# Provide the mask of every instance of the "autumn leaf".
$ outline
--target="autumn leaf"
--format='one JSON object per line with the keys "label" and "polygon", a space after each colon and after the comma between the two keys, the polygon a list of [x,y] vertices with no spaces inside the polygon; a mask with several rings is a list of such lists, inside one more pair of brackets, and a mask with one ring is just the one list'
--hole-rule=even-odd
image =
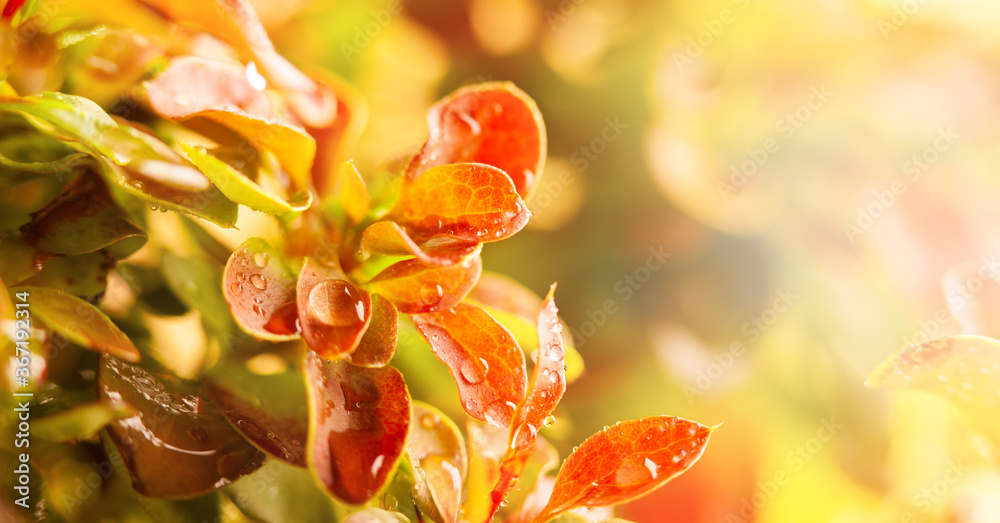
{"label": "autumn leaf", "polygon": [[264,375],[253,372],[244,362],[227,361],[211,369],[203,382],[203,388],[207,396],[216,405],[233,427],[257,447],[268,454],[297,467],[306,468],[306,444],[308,433],[308,411],[305,383],[302,370],[294,366],[288,366],[280,371]]}
{"label": "autumn leaf", "polygon": [[394,355],[398,340],[398,311],[390,301],[380,295],[376,294],[371,296],[372,306],[371,320],[355,350],[347,355],[346,359],[354,365],[369,367],[381,367],[387,365]]}
{"label": "autumn leaf", "polygon": [[685,419],[669,416],[657,416],[620,422],[597,433],[586,440],[566,459],[557,477],[548,504],[533,518],[533,522],[544,522],[566,511],[579,507],[594,507],[618,504],[637,498],[663,485],[688,469],[700,458],[714,429]]}
{"label": "autumn leaf", "polygon": [[430,137],[407,167],[406,176],[416,179],[432,167],[457,163],[479,163],[491,165],[503,171],[511,178],[518,194],[525,197],[529,194],[544,166],[546,153],[546,133],[542,118],[534,101],[510,82],[496,82],[464,87],[436,104],[429,112]]}
{"label": "autumn leaf", "polygon": [[475,251],[478,246],[477,242],[459,240],[445,235],[436,236],[420,244],[413,240],[402,226],[390,220],[384,220],[372,224],[363,230],[360,244],[362,253],[366,258],[376,254],[394,256],[414,256],[419,260],[427,264],[443,266],[452,265],[466,258]]}
{"label": "autumn leaf", "polygon": [[510,237],[522,229],[527,223],[530,213],[507,175],[502,171],[489,165],[469,163],[463,163],[433,167],[422,174],[415,180],[403,181],[399,201],[390,213],[389,217],[407,228],[411,236],[421,242],[439,234],[445,234],[469,242],[495,242]]}
{"label": "autumn leaf", "polygon": [[388,482],[404,450],[411,419],[411,401],[402,375],[392,367],[374,369],[357,367],[343,361],[326,361],[312,352],[307,352],[305,364],[310,410],[310,424],[308,447],[308,463],[328,492],[343,502],[354,504],[367,503]]}
{"label": "autumn leaf", "polygon": [[439,410],[422,402],[414,402],[411,434],[407,442],[407,449],[415,476],[414,490],[413,495],[420,511],[435,521],[454,523],[458,518],[459,504],[462,498],[462,486],[467,473],[468,461],[463,438],[457,426]]}
{"label": "autumn leaf", "polygon": [[412,314],[432,312],[451,308],[460,302],[475,284],[482,272],[482,264],[479,252],[475,252],[460,263],[444,267],[428,264],[418,259],[411,259],[398,262],[388,267],[375,276],[368,284],[373,291],[386,297],[403,313]]}
{"label": "autumn leaf", "polygon": [[1000,373],[1000,341],[985,337],[963,335],[941,338],[918,345],[911,345],[898,354],[892,356],[880,365],[869,378],[866,384],[869,388],[913,389],[931,393],[940,396],[956,406],[972,429],[984,434],[1000,449]]}
{"label": "autumn leaf", "polygon": [[510,333],[480,307],[460,302],[456,307],[438,312],[412,315],[414,325],[431,346],[436,357],[448,366],[458,386],[459,394],[466,413],[470,416],[498,427],[509,427],[516,406],[524,399],[527,379],[523,354]]}
{"label": "autumn leaf", "polygon": [[250,444],[230,426],[218,409],[202,398],[194,384],[174,377],[153,373],[143,368],[125,363],[113,357],[103,356],[98,375],[98,397],[104,401],[121,401],[133,408],[136,415],[112,422],[108,429],[111,440],[124,459],[134,489],[145,496],[168,498],[185,498],[207,493],[259,468],[266,460],[266,456]]}
{"label": "autumn leaf", "polygon": [[500,476],[492,492],[493,514],[497,511],[509,492],[517,484],[537,437],[537,431],[545,424],[564,394],[566,387],[564,363],[566,354],[561,335],[562,328],[554,301],[555,284],[553,284],[541,306],[537,321],[538,353],[527,395],[522,403],[518,405],[513,417],[507,451],[500,465]]}
{"label": "autumn leaf", "polygon": [[369,293],[349,282],[338,267],[323,264],[307,257],[296,283],[296,295],[298,315],[304,338],[311,349],[324,358],[335,359],[349,354],[356,349],[372,318],[372,299]]}
{"label": "autumn leaf", "polygon": [[53,288],[24,286],[9,289],[11,293],[27,292],[31,299],[31,314],[39,320],[48,329],[85,348],[102,353],[106,353],[131,362],[137,362],[140,358],[139,351],[122,331],[98,308],[83,300]]}
{"label": "autumn leaf", "polygon": [[259,237],[246,240],[230,257],[223,273],[223,292],[234,318],[242,329],[258,338],[276,341],[298,338],[301,329],[298,321],[295,295],[295,276],[284,264],[278,251]]}

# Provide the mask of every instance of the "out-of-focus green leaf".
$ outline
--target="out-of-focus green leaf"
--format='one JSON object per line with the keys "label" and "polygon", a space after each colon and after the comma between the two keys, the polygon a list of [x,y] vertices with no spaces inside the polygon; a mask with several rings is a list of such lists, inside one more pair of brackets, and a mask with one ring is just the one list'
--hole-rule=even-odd
{"label": "out-of-focus green leaf", "polygon": [[41,271],[35,275],[23,281],[22,284],[29,286],[58,288],[67,293],[89,301],[103,294],[106,290],[108,273],[115,265],[115,257],[103,251],[99,251],[82,255],[54,257],[46,261]]}
{"label": "out-of-focus green leaf", "polygon": [[389,511],[378,508],[369,508],[353,513],[344,520],[344,523],[409,523],[409,519],[404,515],[398,512]]}
{"label": "out-of-focus green leaf", "polygon": [[223,489],[241,511],[258,521],[278,522],[283,521],[295,521],[301,523],[325,523],[342,519],[338,515],[340,507],[317,483],[315,478],[309,471],[289,465],[279,460],[270,460],[260,470]]}
{"label": "out-of-focus green leaf", "polygon": [[138,361],[140,356],[138,350],[119,328],[100,310],[86,301],[53,288],[24,286],[10,289],[10,293],[28,292],[32,316],[37,318],[50,330],[83,347],[99,352],[110,354],[128,361]]}
{"label": "out-of-focus green leaf", "polygon": [[[534,324],[517,314],[486,305],[481,306],[511,333],[527,355],[532,355],[538,348],[537,334]],[[584,373],[584,361],[582,357],[572,344],[572,336],[566,335],[564,339],[566,374],[567,383],[572,383]]]}
{"label": "out-of-focus green leaf", "polygon": [[308,437],[308,420],[309,414],[304,377],[301,369],[290,367],[274,374],[262,375],[254,372],[241,362],[226,362],[212,369],[206,377],[203,386],[209,398],[216,404],[232,425],[252,443],[268,454],[298,467],[306,468],[305,443]]}
{"label": "out-of-focus green leaf", "polygon": [[115,203],[103,182],[95,175],[86,173],[64,186],[62,193],[33,215],[31,222],[22,228],[25,241],[40,250],[56,254],[67,255],[84,254],[103,249],[120,258],[127,257],[146,243],[146,233],[132,221],[130,216]]}
{"label": "out-of-focus green leaf", "polygon": [[190,308],[200,311],[203,322],[210,326],[218,334],[228,334],[236,328],[221,288],[222,272],[219,268],[202,261],[166,253],[162,258],[164,279],[176,296]]}
{"label": "out-of-focus green leaf", "polygon": [[866,385],[872,388],[913,389],[935,394],[952,403],[963,415],[970,427],[986,436],[1000,450],[1000,341],[985,337],[963,335],[941,338],[918,345],[911,345],[898,354],[892,356],[880,365],[869,378]]}
{"label": "out-of-focus green leaf", "polygon": [[69,442],[88,438],[94,435],[110,422],[114,420],[135,415],[134,411],[126,405],[115,405],[102,402],[94,402],[67,409],[35,420],[32,429],[32,435],[42,439],[54,442]]}
{"label": "out-of-focus green leaf", "polygon": [[156,374],[109,356],[103,356],[98,375],[98,391],[100,399],[121,401],[131,406],[138,415],[115,421],[106,429],[116,449],[122,454],[133,488],[146,496],[161,498],[186,498],[207,493],[257,469],[266,461],[266,456],[233,429],[220,411],[203,398],[194,384],[169,375]]}

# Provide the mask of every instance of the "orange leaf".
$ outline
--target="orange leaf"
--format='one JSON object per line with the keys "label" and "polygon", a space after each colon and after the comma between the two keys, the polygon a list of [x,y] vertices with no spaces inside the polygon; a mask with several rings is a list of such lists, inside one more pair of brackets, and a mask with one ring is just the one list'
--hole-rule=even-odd
{"label": "orange leaf", "polygon": [[242,244],[228,259],[223,276],[223,289],[225,298],[235,319],[242,329],[258,338],[275,341],[299,338],[300,330],[295,302],[295,277],[281,260],[278,251],[261,238],[251,238]]}
{"label": "orange leaf", "polygon": [[458,520],[459,506],[462,496],[462,487],[468,466],[468,460],[462,435],[457,426],[439,410],[421,402],[413,402],[412,430],[407,443],[407,449],[414,472],[415,481],[413,488],[414,500],[421,511],[435,521],[453,523]]}
{"label": "orange leaf", "polygon": [[428,264],[418,259],[411,259],[398,262],[388,267],[375,276],[368,284],[372,289],[392,301],[402,313],[412,314],[439,311],[453,307],[461,301],[475,284],[481,274],[482,266],[480,254],[476,252],[459,263],[444,267]]}
{"label": "orange leaf", "polygon": [[411,234],[421,240],[444,233],[469,242],[490,242],[502,240],[515,234],[525,226],[530,214],[510,179],[504,172],[494,167],[482,164],[461,163],[434,167],[420,175],[416,180],[407,180],[402,184],[399,202],[390,213],[390,218],[407,227]]}
{"label": "orange leaf", "polygon": [[370,322],[356,349],[345,357],[354,365],[368,367],[381,367],[387,365],[394,355],[398,339],[398,311],[388,299],[376,294],[371,296],[372,302],[372,313]]}
{"label": "orange leaf", "polygon": [[586,440],[566,459],[557,477],[549,502],[532,521],[543,522],[573,508],[605,506],[621,503],[637,498],[661,486],[688,469],[700,458],[714,429],[686,419],[669,416],[656,416],[642,419],[620,422],[597,433]]}
{"label": "orange leaf", "polygon": [[537,436],[538,429],[542,427],[546,419],[553,411],[565,392],[566,386],[564,363],[566,352],[562,340],[562,326],[558,318],[558,312],[553,299],[556,284],[553,284],[542,304],[537,323],[538,343],[538,354],[527,396],[515,411],[511,426],[508,448],[500,467],[500,476],[492,492],[493,512],[499,509],[508,492],[515,486],[523,470]]}
{"label": "orange leaf", "polygon": [[369,293],[348,282],[339,268],[325,266],[307,257],[296,284],[298,312],[304,338],[308,346],[323,358],[334,359],[350,353],[357,347],[371,320],[372,314],[372,301]]}
{"label": "orange leaf", "polygon": [[429,114],[430,137],[407,167],[406,176],[414,179],[430,168],[447,164],[471,162],[492,165],[504,171],[512,180],[518,194],[524,197],[528,195],[544,165],[546,152],[546,134],[541,115],[534,101],[511,83],[498,82],[475,85],[461,88],[432,107]]}
{"label": "orange leaf", "polygon": [[312,162],[316,152],[316,142],[304,129],[273,117],[267,97],[249,84],[242,67],[217,61],[191,57],[182,57],[173,60],[164,71],[147,83],[147,92],[151,108],[159,115],[172,120],[185,120],[200,117],[214,121],[233,130],[255,147],[272,151],[298,188],[303,188],[308,184]]}
{"label": "orange leaf", "polygon": [[422,244],[418,244],[408,235],[403,227],[393,221],[383,220],[372,224],[363,231],[360,244],[363,256],[368,257],[377,254],[396,256],[406,256],[411,255],[426,263],[440,266],[453,265],[475,251],[479,243],[460,240],[446,236],[438,236],[430,239]]}
{"label": "orange leaf", "polygon": [[289,62],[276,51],[257,15],[247,0],[150,0],[145,2],[174,21],[194,26],[211,34],[231,45],[245,62],[254,61],[260,72],[271,85],[282,92],[298,118],[311,127],[324,127],[331,124],[336,117],[336,98],[328,87],[313,81]]}
{"label": "orange leaf", "polygon": [[466,412],[472,417],[505,428],[509,426],[516,406],[524,399],[527,380],[523,354],[510,333],[480,307],[464,303],[460,303],[453,308],[439,312],[413,315],[412,319],[417,329],[429,343],[436,356],[448,366],[458,386],[459,394]]}
{"label": "orange leaf", "polygon": [[309,385],[310,423],[308,463],[326,489],[340,500],[352,504],[363,504],[370,500],[389,480],[404,450],[411,419],[411,401],[402,375],[391,366],[377,369],[357,367],[342,361],[333,362],[322,359],[312,352],[306,352],[305,369]]}
{"label": "orange leaf", "polygon": [[331,87],[336,94],[337,110],[337,118],[327,127],[305,127],[317,144],[317,151],[312,167],[312,181],[319,196],[325,196],[336,187],[342,162],[350,157],[361,135],[368,123],[369,113],[364,97],[346,82],[324,71],[310,69],[310,74],[320,82]]}

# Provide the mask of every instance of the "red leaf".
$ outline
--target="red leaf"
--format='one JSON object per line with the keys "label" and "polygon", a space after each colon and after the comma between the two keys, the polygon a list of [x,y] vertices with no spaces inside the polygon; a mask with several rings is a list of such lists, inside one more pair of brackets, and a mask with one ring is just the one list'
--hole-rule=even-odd
{"label": "red leaf", "polygon": [[345,357],[354,365],[368,367],[381,367],[387,365],[391,360],[394,354],[398,339],[398,311],[390,301],[377,294],[372,296],[372,313],[370,322],[356,349]]}
{"label": "red leaf", "polygon": [[406,176],[416,178],[429,168],[442,165],[467,162],[488,164],[503,170],[512,180],[518,194],[524,197],[529,193],[544,165],[546,152],[546,135],[543,121],[534,101],[511,83],[498,82],[469,86],[458,90],[432,107],[428,119],[431,136],[407,167]]}
{"label": "red leaf", "polygon": [[390,214],[391,218],[408,228],[410,234],[420,241],[438,234],[445,234],[469,242],[493,242],[508,238],[523,228],[527,223],[530,213],[508,176],[502,171],[489,165],[469,163],[436,166],[420,175],[416,180],[407,180],[402,185],[399,201]]}
{"label": "red leaf", "polygon": [[481,257],[478,252],[459,263],[445,267],[430,265],[417,259],[411,259],[398,262],[388,267],[375,276],[368,284],[372,290],[388,298],[402,313],[413,314],[439,311],[453,307],[461,301],[475,284],[482,271]]}
{"label": "red leaf", "polygon": [[277,250],[260,238],[251,238],[242,244],[230,257],[226,265],[223,278],[223,289],[226,300],[237,322],[244,330],[258,338],[276,341],[298,338],[300,332],[295,301],[295,277],[281,260]]}
{"label": "red leaf", "polygon": [[542,522],[573,508],[605,506],[621,503],[637,498],[661,486],[688,469],[700,458],[714,429],[685,419],[669,416],[658,416],[636,420],[626,421],[604,429],[586,440],[566,459],[556,479],[552,495],[547,505],[532,521]]}
{"label": "red leaf", "polygon": [[204,59],[190,56],[182,56],[172,60],[164,70],[145,84],[150,108],[159,115],[169,119],[185,119],[201,111],[212,110],[239,112],[260,118],[266,118],[274,116],[269,99],[265,93],[253,87],[247,78],[245,68],[238,63]]}
{"label": "red leaf", "polygon": [[448,366],[457,384],[464,409],[472,417],[503,428],[509,427],[515,407],[525,398],[526,378],[523,354],[510,333],[480,307],[460,302],[454,308],[439,312],[413,315],[412,319],[416,327],[431,346],[436,356]]}
{"label": "red leaf", "polygon": [[446,236],[440,236],[434,237],[420,244],[414,241],[400,225],[392,221],[384,220],[375,223],[369,226],[363,231],[360,244],[363,256],[368,257],[377,254],[396,256],[414,256],[425,263],[442,266],[452,265],[462,260],[475,251],[479,243],[460,240]]}
{"label": "red leaf", "polygon": [[542,304],[537,323],[538,343],[538,356],[526,399],[517,407],[512,421],[508,448],[500,467],[500,476],[491,494],[494,514],[507,495],[516,484],[523,470],[537,436],[537,432],[552,413],[565,392],[566,384],[564,365],[566,354],[561,335],[562,326],[558,318],[558,312],[553,299],[556,284],[553,284]]}
{"label": "red leaf", "polygon": [[357,347],[372,318],[372,301],[369,293],[348,282],[340,269],[323,265],[307,257],[296,286],[298,313],[304,338],[308,346],[323,358],[334,359],[350,353]]}
{"label": "red leaf", "polygon": [[328,491],[340,500],[352,504],[363,504],[370,500],[389,480],[404,450],[411,419],[411,401],[402,375],[391,366],[377,369],[357,367],[342,361],[333,362],[322,359],[309,351],[304,362],[308,383],[310,408],[309,465]]}
{"label": "red leaf", "polygon": [[9,0],[4,7],[2,13],[0,17],[5,19],[12,18],[13,16],[21,7],[24,4],[25,0]]}

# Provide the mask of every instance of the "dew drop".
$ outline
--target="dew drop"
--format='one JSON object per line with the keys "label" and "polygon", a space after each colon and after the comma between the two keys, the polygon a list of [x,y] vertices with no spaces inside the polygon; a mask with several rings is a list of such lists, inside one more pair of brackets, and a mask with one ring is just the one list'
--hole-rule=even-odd
{"label": "dew drop", "polygon": [[267,286],[267,282],[265,278],[261,275],[257,274],[252,274],[249,279],[250,283],[258,290],[266,290]]}
{"label": "dew drop", "polygon": [[478,412],[479,406],[478,401],[473,398],[470,398],[465,401],[464,405],[467,412],[472,413]]}
{"label": "dew drop", "polygon": [[441,285],[433,284],[432,285],[428,285],[421,288],[421,301],[428,306],[434,306],[441,302],[444,295],[444,291]]}
{"label": "dew drop", "polygon": [[484,413],[487,422],[498,427],[504,427],[508,425],[514,410],[515,405],[509,402],[505,402],[500,399],[488,405]]}
{"label": "dew drop", "polygon": [[566,355],[566,351],[562,345],[558,343],[552,343],[549,348],[549,359],[556,361],[560,361],[564,359]]}
{"label": "dew drop", "polygon": [[328,280],[318,284],[310,291],[307,299],[310,313],[322,322],[330,326],[343,327],[353,326],[364,321],[366,307],[360,292],[350,284],[341,280]]}
{"label": "dew drop", "polygon": [[543,423],[545,427],[553,427],[556,422],[556,418],[552,415],[550,415],[545,418]]}
{"label": "dew drop", "polygon": [[516,428],[512,441],[513,447],[516,450],[524,450],[531,446],[535,442],[537,435],[537,429],[534,425],[527,423],[523,423]]}
{"label": "dew drop", "polygon": [[252,308],[253,312],[262,317],[266,316],[265,315],[265,312],[261,306],[257,304],[253,304]]}
{"label": "dew drop", "polygon": [[463,378],[468,382],[472,384],[476,384],[482,382],[485,376],[485,371],[478,362],[472,359],[467,359],[461,364],[460,371]]}
{"label": "dew drop", "polygon": [[269,255],[265,252],[259,252],[254,254],[253,259],[256,266],[260,268],[264,268],[268,265],[269,259]]}
{"label": "dew drop", "polygon": [[242,284],[237,283],[233,283],[230,287],[232,294],[238,296],[242,294],[243,288]]}

